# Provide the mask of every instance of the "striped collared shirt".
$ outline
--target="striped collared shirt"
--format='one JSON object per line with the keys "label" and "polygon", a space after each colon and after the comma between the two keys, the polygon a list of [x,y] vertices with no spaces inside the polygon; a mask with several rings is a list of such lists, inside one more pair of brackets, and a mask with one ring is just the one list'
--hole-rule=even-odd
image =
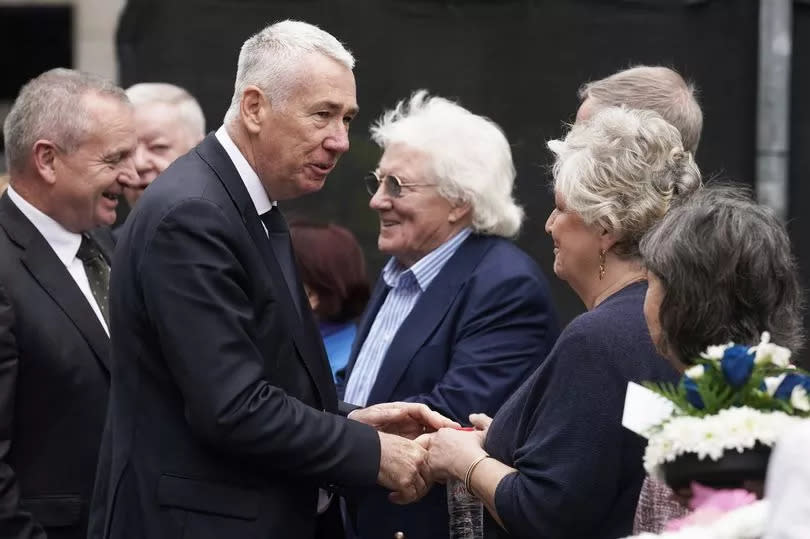
{"label": "striped collared shirt", "polygon": [[391,342],[418,300],[436,276],[472,231],[466,228],[408,268],[404,267],[393,258],[388,261],[382,272],[383,281],[391,288],[375,318],[359,353],[346,386],[345,401],[360,406],[365,406]]}

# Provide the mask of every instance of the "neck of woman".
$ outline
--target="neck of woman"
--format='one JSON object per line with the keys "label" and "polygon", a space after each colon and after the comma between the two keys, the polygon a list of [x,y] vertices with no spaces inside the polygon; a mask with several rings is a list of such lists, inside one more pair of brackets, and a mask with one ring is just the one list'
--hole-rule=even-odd
{"label": "neck of woman", "polygon": [[592,310],[611,295],[632,284],[646,279],[646,271],[638,260],[633,259],[627,260],[609,254],[605,265],[606,270],[602,279],[598,279],[598,273],[584,280],[575,291],[583,302],[588,310]]}

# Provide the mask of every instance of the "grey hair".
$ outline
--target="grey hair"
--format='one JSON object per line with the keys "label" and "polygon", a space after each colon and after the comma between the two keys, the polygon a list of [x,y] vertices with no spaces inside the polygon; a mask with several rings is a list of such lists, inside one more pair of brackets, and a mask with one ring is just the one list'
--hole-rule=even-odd
{"label": "grey hair", "polygon": [[430,160],[429,165],[437,180],[439,194],[448,201],[461,204],[470,203],[473,229],[481,234],[511,237],[518,233],[523,219],[523,209],[513,200],[512,191],[516,174],[508,141],[499,126],[489,119],[472,113],[456,103],[440,97],[429,97],[427,90],[418,90],[409,99],[400,101],[395,108],[384,113],[371,128],[372,139],[384,149],[394,143],[400,143],[426,153]]}
{"label": "grey hair", "polygon": [[169,83],[138,83],[128,88],[125,93],[135,107],[159,103],[171,106],[177,113],[179,119],[189,134],[196,139],[202,139],[205,135],[205,118],[202,110],[197,100],[185,89]]}
{"label": "grey hair", "polygon": [[641,252],[646,268],[662,281],[664,293],[660,308],[661,346],[686,364],[708,346],[733,341],[739,344],[757,344],[762,331],[770,331],[772,342],[797,350],[803,342],[802,312],[803,296],[789,238],[785,228],[770,209],[754,202],[746,189],[719,185],[706,187],[673,210],[644,237],[641,243]]}
{"label": "grey hair", "polygon": [[661,66],[642,66],[633,67],[616,73],[605,78],[587,83],[580,88],[579,96],[582,101],[590,97],[595,101],[596,107],[625,105],[632,109],[651,110],[656,112],[680,131],[684,147],[694,154],[699,144],[703,122],[703,114],[696,97],[696,90],[693,84],[686,82],[680,74],[673,69]]}
{"label": "grey hair", "polygon": [[354,67],[355,61],[353,56],[335,37],[315,26],[304,22],[290,20],[286,20],[266,27],[245,41],[240,51],[233,96],[224,120],[227,125],[238,117],[243,92],[247,86],[254,85],[260,88],[267,96],[270,101],[280,103],[286,100],[299,73],[298,68],[303,58],[313,54],[320,54],[338,62],[351,71]]}
{"label": "grey hair", "polygon": [[684,150],[679,132],[656,113],[648,110],[632,110],[625,107],[611,107],[600,110],[590,119],[572,126],[565,139],[548,141],[548,147],[556,156],[553,167],[554,189],[561,194],[568,208],[579,214],[587,225],[597,224],[619,238],[612,250],[619,256],[633,258],[638,256],[638,243],[651,226],[661,218],[676,201],[690,194],[701,186],[700,172],[690,152]]}
{"label": "grey hair", "polygon": [[83,141],[90,127],[82,98],[90,92],[130,104],[123,90],[104,78],[91,74],[63,68],[57,68],[45,72],[31,80],[22,87],[4,123],[3,130],[5,140],[7,165],[10,172],[21,172],[25,167],[35,142],[41,139],[51,140],[68,153],[74,152]]}

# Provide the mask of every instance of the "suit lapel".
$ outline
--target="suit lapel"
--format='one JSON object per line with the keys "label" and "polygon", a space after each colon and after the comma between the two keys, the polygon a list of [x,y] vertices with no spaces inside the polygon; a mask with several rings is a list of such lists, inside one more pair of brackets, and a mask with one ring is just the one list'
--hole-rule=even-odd
{"label": "suit lapel", "polygon": [[213,169],[225,187],[240,213],[244,224],[266,266],[270,276],[273,290],[279,300],[277,304],[284,312],[283,319],[303,322],[288,324],[296,347],[308,372],[315,383],[323,406],[329,410],[336,409],[337,398],[331,372],[322,347],[318,347],[320,336],[308,308],[309,303],[301,286],[298,291],[305,313],[300,318],[295,308],[292,296],[284,278],[281,268],[273,252],[263,226],[241,178],[227,153],[212,133],[197,148],[198,153]]}
{"label": "suit lapel", "polygon": [[462,244],[441,270],[418,300],[398,330],[387,352],[377,378],[369,396],[368,404],[390,401],[393,392],[414,356],[440,325],[457,295],[491,245],[491,241],[487,238],[473,234]]}
{"label": "suit lapel", "polygon": [[34,278],[69,318],[86,340],[105,370],[109,373],[109,339],[94,311],[70,274],[44,238],[33,225],[12,202],[6,193],[0,200],[2,224],[12,239],[24,250],[20,260]]}

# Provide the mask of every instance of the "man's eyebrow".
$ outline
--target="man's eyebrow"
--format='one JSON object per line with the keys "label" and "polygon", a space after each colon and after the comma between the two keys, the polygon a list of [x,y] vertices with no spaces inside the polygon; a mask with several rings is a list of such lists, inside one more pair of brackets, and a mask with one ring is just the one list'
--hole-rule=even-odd
{"label": "man's eyebrow", "polygon": [[[320,108],[321,107],[325,107],[333,111],[339,110],[343,108],[341,104],[331,101],[323,101],[318,103],[317,103],[316,107]],[[354,106],[349,108],[347,112],[352,115],[356,115],[359,111],[359,106]]]}

